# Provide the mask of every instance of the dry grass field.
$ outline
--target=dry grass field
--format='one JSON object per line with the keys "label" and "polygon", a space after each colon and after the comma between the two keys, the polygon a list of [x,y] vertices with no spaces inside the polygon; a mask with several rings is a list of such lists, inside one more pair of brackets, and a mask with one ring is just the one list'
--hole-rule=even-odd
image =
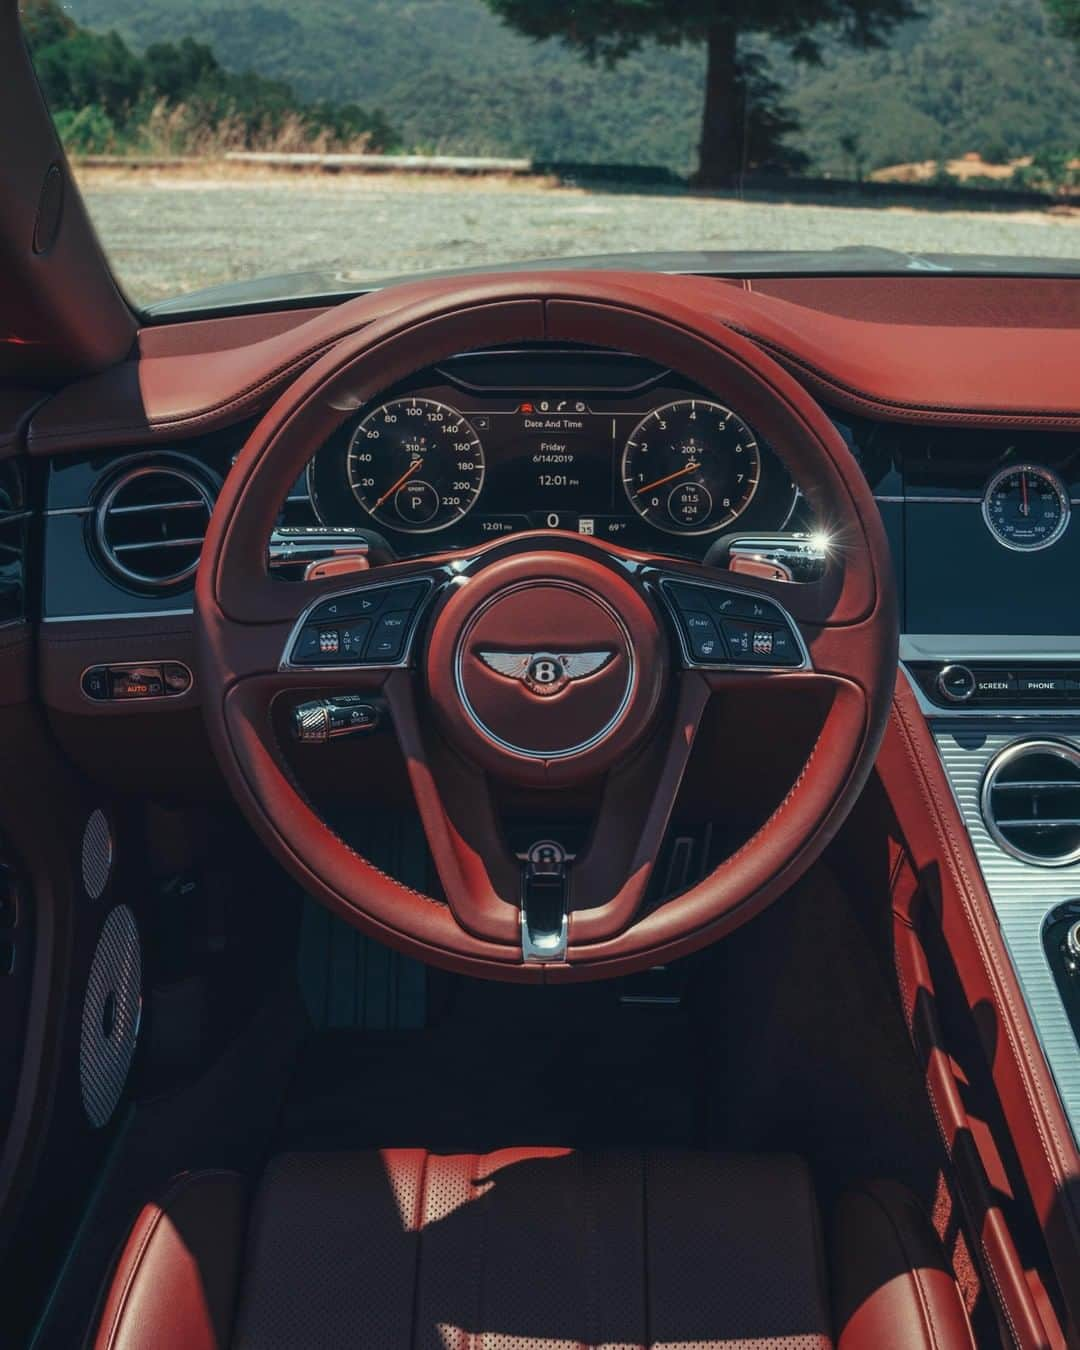
{"label": "dry grass field", "polygon": [[80,183],[113,264],[132,298],[140,304],[231,280],[314,269],[335,273],[346,284],[439,268],[580,255],[642,251],[755,249],[776,250],[871,246],[915,253],[976,253],[1080,259],[1080,213],[1074,210],[932,209],[908,205],[826,205],[681,193],[583,190],[541,180],[292,173],[219,163],[157,170],[79,169]]}

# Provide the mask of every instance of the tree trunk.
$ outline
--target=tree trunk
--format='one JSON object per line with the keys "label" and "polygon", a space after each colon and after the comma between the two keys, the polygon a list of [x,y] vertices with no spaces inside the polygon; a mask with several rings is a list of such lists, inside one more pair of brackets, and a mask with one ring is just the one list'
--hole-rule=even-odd
{"label": "tree trunk", "polygon": [[711,25],[707,34],[707,69],[698,170],[694,180],[696,185],[706,187],[732,187],[741,176],[743,162],[745,101],[737,66],[737,29],[735,19],[730,16]]}

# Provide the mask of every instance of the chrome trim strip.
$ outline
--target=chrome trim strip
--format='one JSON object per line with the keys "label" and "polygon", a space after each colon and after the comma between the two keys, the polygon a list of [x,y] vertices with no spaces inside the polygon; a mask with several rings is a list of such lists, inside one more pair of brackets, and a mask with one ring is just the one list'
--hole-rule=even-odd
{"label": "chrome trim strip", "polygon": [[[669,611],[678,637],[684,665],[692,669],[765,673],[795,673],[812,669],[812,662],[799,625],[782,605],[770,595],[726,582],[706,582],[679,574],[664,573],[659,576],[658,589]],[[775,605],[794,634],[801,658],[800,665],[739,664],[732,662],[709,663],[698,661],[690,655],[679,619],[677,607],[665,592],[664,582],[699,587],[706,590],[737,593]]]}
{"label": "chrome trim strip", "polygon": [[1069,664],[1080,659],[1080,635],[936,634],[905,633],[900,636],[900,659],[906,661],[938,661],[949,662],[984,661],[998,663],[1012,661],[1038,661],[1054,665]]}
{"label": "chrome trim strip", "polygon": [[979,505],[983,502],[981,497],[909,494],[899,499],[909,505],[915,505],[920,503],[935,504],[956,504]]}
{"label": "chrome trim strip", "polygon": [[[973,734],[970,721],[949,725],[941,720],[931,728],[952,793],[971,840],[1010,958],[1076,1140],[1080,1143],[1080,1049],[1043,948],[1043,930],[1048,917],[1063,902],[1080,897],[1080,862],[1054,867],[1037,866],[1010,856],[995,843],[985,825],[980,806],[980,791],[988,766],[1000,752],[1026,738],[1028,727],[1023,731],[983,712],[981,734]],[[1075,710],[1067,727],[1050,726],[1050,734],[1060,739],[1067,734],[1069,746],[1080,754],[1080,719]],[[1039,739],[1035,726],[1029,739]]]}
{"label": "chrome trim strip", "polygon": [[120,611],[106,613],[46,616],[40,621],[44,624],[57,623],[100,622],[152,619],[157,618],[194,616],[194,609],[189,607],[178,609],[124,612]]}
{"label": "chrome trim strip", "polygon": [[[282,672],[303,672],[322,673],[354,670],[374,671],[406,668],[410,663],[413,639],[425,608],[437,583],[437,577],[430,571],[366,585],[355,585],[321,595],[308,604],[290,632],[278,670]],[[300,633],[307,624],[313,611],[325,602],[364,592],[380,590],[423,580],[428,586],[428,592],[418,601],[414,616],[404,640],[402,659],[392,663],[345,662],[322,665],[290,662],[289,656]],[[364,616],[353,616],[358,619]]]}

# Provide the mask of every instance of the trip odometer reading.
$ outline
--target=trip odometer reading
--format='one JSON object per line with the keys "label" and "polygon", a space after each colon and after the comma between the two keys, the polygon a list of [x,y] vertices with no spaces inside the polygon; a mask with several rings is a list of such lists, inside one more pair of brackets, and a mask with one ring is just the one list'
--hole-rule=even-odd
{"label": "trip odometer reading", "polygon": [[701,399],[682,399],[652,410],[635,428],[624,447],[621,464],[623,485],[631,505],[648,523],[674,534],[702,534],[716,531],[736,520],[751,503],[761,478],[761,455],[753,432],[734,412],[716,403]]}
{"label": "trip odometer reading", "polygon": [[1007,467],[995,474],[986,487],[982,507],[984,519],[991,532],[1005,547],[1017,551],[1035,551],[1049,547],[1060,538],[1068,524],[1070,513],[1069,495],[1059,478],[1049,470],[1038,465],[1021,464]]}
{"label": "trip odometer reading", "polygon": [[406,397],[381,405],[363,418],[350,440],[347,461],[348,484],[362,507],[377,521],[390,529],[417,532],[438,531],[461,519],[472,508],[482,488],[485,469],[483,447],[474,429],[463,415],[451,407],[429,399]]}

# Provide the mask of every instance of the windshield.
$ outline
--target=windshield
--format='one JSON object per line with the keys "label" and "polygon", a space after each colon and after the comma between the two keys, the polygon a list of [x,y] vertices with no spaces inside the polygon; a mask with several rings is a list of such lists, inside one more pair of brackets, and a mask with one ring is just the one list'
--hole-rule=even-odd
{"label": "windshield", "polygon": [[714,0],[307,0],[21,0],[25,32],[55,122],[118,279],[134,303],[163,313],[264,300],[340,294],[420,272],[558,259],[729,273],[920,269],[1080,272],[1080,0],[746,0],[737,7]]}

